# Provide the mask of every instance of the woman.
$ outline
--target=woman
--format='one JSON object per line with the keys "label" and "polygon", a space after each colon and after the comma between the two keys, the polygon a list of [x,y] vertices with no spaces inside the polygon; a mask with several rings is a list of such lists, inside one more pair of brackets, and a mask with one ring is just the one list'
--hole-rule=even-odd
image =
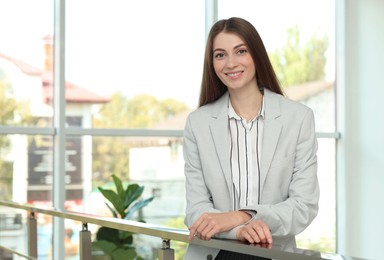
{"label": "woman", "polygon": [[[190,231],[190,241],[195,235],[206,241],[213,237],[239,240],[251,243],[272,243],[272,237],[293,238],[310,224],[317,214],[318,209],[319,191],[317,176],[317,143],[315,132],[313,112],[307,107],[284,97],[262,41],[255,28],[245,20],[237,17],[216,22],[211,29],[206,46],[199,108],[188,116],[184,133],[184,151],[187,205],[185,222]],[[185,259],[213,259],[218,255],[219,250],[190,244]]]}

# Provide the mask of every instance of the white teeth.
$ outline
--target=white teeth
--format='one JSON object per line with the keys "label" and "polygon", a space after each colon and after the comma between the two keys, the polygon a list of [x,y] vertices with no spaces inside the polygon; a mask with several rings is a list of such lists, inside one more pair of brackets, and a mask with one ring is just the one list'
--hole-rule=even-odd
{"label": "white teeth", "polygon": [[228,76],[232,77],[236,76],[240,74],[240,72],[235,72],[237,73],[227,73]]}

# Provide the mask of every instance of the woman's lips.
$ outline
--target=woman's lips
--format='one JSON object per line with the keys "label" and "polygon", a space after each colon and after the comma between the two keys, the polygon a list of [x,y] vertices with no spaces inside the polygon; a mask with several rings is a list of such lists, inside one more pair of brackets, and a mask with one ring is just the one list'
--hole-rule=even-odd
{"label": "woman's lips", "polygon": [[242,71],[238,72],[225,73],[227,76],[233,79],[235,79],[239,77],[241,77],[239,76],[243,73],[241,72]]}

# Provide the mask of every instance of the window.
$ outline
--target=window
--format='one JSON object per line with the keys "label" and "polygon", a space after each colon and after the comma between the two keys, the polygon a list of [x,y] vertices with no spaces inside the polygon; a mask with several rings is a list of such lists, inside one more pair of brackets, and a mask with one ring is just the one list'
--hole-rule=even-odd
{"label": "window", "polygon": [[[110,174],[117,174],[129,181],[145,186],[145,196],[156,196],[157,200],[144,213],[151,222],[170,225],[170,218],[182,218],[185,208],[184,196],[179,192],[184,188],[181,137],[186,115],[197,106],[201,77],[203,53],[205,42],[205,5],[203,1],[147,1],[101,0],[65,1],[65,25],[58,20],[54,31],[54,2],[17,0],[1,2],[0,8],[5,13],[0,18],[2,41],[0,45],[0,102],[7,102],[8,117],[0,122],[0,142],[8,145],[1,146],[0,159],[2,172],[0,199],[8,199],[44,205],[54,205],[54,194],[64,193],[66,200],[63,204],[66,209],[96,213],[109,214],[108,208],[100,202],[99,186],[108,187],[112,179]],[[59,92],[53,81],[54,59],[64,59],[65,71],[65,97],[59,95],[63,106],[55,104]],[[52,232],[51,220],[46,222],[50,225],[40,227],[41,236],[50,239]],[[65,44],[65,56],[61,57],[54,54],[55,44]],[[26,186],[26,192],[16,194],[13,189],[16,184]],[[179,194],[171,209],[165,206],[175,192]],[[65,28],[65,42],[59,43],[54,38]],[[55,186],[55,178],[66,184]],[[148,163],[148,158],[153,158],[152,163]],[[66,223],[66,228],[71,228],[71,224]]]}
{"label": "window", "polygon": [[[53,1],[8,0],[0,2],[0,30],[2,34],[0,45],[0,100],[2,108],[0,112],[0,199],[52,205],[54,192],[67,194],[64,206],[68,209],[106,215],[109,209],[99,202],[101,198],[97,186],[110,187],[112,174],[118,174],[126,180],[145,186],[145,196],[155,196],[155,200],[145,209],[145,218],[150,222],[184,228],[181,220],[185,211],[182,148],[182,131],[186,117],[197,105],[202,71],[206,26],[204,1],[153,0],[143,1],[108,0],[65,0],[65,25],[56,20],[58,31],[53,31],[54,17]],[[318,219],[300,236],[301,246],[324,251],[335,251],[335,147],[334,78],[334,19],[334,3],[330,1],[271,1],[237,0],[233,1],[218,1],[218,19],[239,15],[252,22],[258,30],[277,68],[291,64],[281,52],[286,46],[301,61],[309,61],[315,52],[320,56],[321,64],[312,63],[304,68],[321,68],[311,79],[294,77],[284,69],[277,70],[288,96],[306,104],[314,110],[319,137],[319,176],[322,194]],[[65,97],[59,95],[65,106],[55,106],[58,91],[53,83],[54,44],[65,44],[65,56],[54,57],[65,61]],[[65,43],[55,42],[55,35],[65,28]],[[15,193],[15,185],[25,185],[26,193]],[[62,178],[65,185],[54,186],[54,177]],[[42,234],[50,239],[52,231],[50,225]],[[292,39],[300,35],[298,46]],[[307,55],[304,60],[301,56],[306,49]],[[321,244],[327,248],[315,248]]]}
{"label": "window", "polygon": [[[66,78],[88,93],[80,94],[90,100],[82,100],[90,105],[91,114],[94,119],[93,127],[110,128],[154,128],[163,123],[165,119],[196,107],[197,103],[201,77],[204,43],[204,1],[129,1],[117,0],[77,1],[73,0],[66,3],[67,12],[66,29]],[[181,130],[180,125],[170,126]]]}
{"label": "window", "polygon": [[249,20],[258,31],[269,54],[278,77],[287,96],[292,99],[303,103],[312,108],[315,114],[316,128],[319,137],[332,136],[329,138],[319,138],[318,163],[318,175],[321,193],[319,214],[312,224],[302,233],[298,237],[298,243],[301,247],[329,252],[335,252],[335,214],[335,139],[333,138],[335,129],[335,72],[335,56],[334,52],[335,46],[334,32],[336,27],[334,18],[335,8],[334,1],[316,1],[294,0],[290,1],[274,0],[270,1],[250,0],[223,1],[218,0],[218,19],[228,18],[234,16],[238,16]]}

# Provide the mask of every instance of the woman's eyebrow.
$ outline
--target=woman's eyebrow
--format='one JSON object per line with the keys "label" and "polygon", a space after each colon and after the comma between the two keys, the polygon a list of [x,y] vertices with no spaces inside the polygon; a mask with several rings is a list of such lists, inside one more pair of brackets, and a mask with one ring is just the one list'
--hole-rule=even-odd
{"label": "woman's eyebrow", "polygon": [[237,45],[232,49],[236,49],[247,45],[244,43],[242,43]]}
{"label": "woman's eyebrow", "polygon": [[[241,47],[246,46],[246,44],[244,43],[240,43],[242,44],[239,44],[233,47],[233,51],[234,50]],[[225,50],[221,48],[217,48],[213,50],[213,52],[220,51],[225,51]]]}
{"label": "woman's eyebrow", "polygon": [[225,51],[225,50],[221,48],[217,48],[213,50],[213,52],[220,51]]}

